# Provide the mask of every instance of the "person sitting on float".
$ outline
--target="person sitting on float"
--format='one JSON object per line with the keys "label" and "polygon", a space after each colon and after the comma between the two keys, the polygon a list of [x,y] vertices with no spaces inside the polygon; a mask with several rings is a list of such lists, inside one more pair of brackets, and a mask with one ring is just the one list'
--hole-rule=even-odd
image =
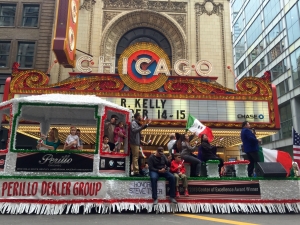
{"label": "person sitting on float", "polygon": [[195,169],[195,174],[196,176],[200,176],[201,174],[201,161],[198,159],[196,155],[192,154],[197,148],[197,145],[193,146],[191,146],[189,142],[190,138],[188,134],[184,134],[186,135],[182,135],[181,140],[181,156],[183,160],[187,163],[191,163],[191,168]]}
{"label": "person sitting on float", "polygon": [[184,194],[185,196],[189,196],[188,189],[188,184],[187,177],[185,173],[186,171],[184,166],[184,162],[185,161],[181,160],[181,156],[179,153],[175,153],[174,156],[175,158],[176,159],[171,162],[170,172],[174,174],[176,182],[176,197],[180,197],[179,188],[179,180],[182,180],[183,187],[185,191]]}
{"label": "person sitting on float", "polygon": [[79,137],[76,134],[76,127],[72,126],[70,128],[70,133],[67,137],[64,145],[64,150],[75,150],[75,149],[77,150],[80,145],[79,141]]}
{"label": "person sitting on float", "polygon": [[58,130],[56,128],[52,128],[49,132],[48,136],[45,141],[42,142],[37,145],[38,150],[41,147],[45,148],[49,150],[56,150],[60,144],[60,141],[58,137]]}
{"label": "person sitting on float", "polygon": [[166,168],[170,166],[171,162],[171,156],[167,158],[164,154],[164,150],[163,147],[158,147],[156,152],[155,153],[155,154],[150,155],[149,160],[148,158],[150,181],[151,181],[152,195],[153,201],[154,199],[153,205],[157,205],[158,204],[157,193],[157,182],[159,178],[159,177],[163,177],[167,179],[169,183],[169,188],[170,188],[169,192],[170,198],[171,203],[175,203],[176,205],[177,201],[175,199],[175,178],[173,174],[169,172]]}
{"label": "person sitting on float", "polygon": [[224,164],[223,163],[223,159],[222,159],[216,155],[217,147],[212,145],[208,142],[208,138],[206,134],[203,134],[201,137],[201,144],[199,148],[201,148],[202,153],[202,157],[205,162],[209,160],[218,160],[220,162],[218,166],[219,166],[219,173],[221,172],[221,168],[222,168]]}

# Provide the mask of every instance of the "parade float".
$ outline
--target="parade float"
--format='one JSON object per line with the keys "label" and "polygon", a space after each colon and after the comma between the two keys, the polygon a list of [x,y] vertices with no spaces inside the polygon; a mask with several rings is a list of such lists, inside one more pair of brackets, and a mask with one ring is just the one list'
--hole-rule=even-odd
{"label": "parade float", "polygon": [[[236,177],[219,177],[215,170],[211,173],[209,168],[207,177],[189,178],[189,197],[179,197],[177,205],[172,205],[168,199],[168,184],[163,179],[158,182],[159,205],[152,207],[150,178],[146,177],[142,178],[130,177],[129,153],[128,142],[124,142],[124,151],[114,154],[101,152],[102,138],[104,131],[104,121],[116,114],[129,127],[133,111],[90,94],[78,95],[78,89],[66,85],[67,81],[61,83],[64,89],[37,80],[47,80],[47,76],[38,71],[20,71],[16,69],[12,80],[8,79],[9,91],[6,96],[25,93],[32,96],[13,98],[0,104],[1,115],[3,119],[2,125],[9,128],[7,148],[1,150],[2,171],[0,173],[0,207],[1,213],[19,214],[24,213],[46,214],[79,213],[89,213],[94,211],[100,213],[120,212],[127,210],[138,212],[145,210],[149,212],[155,211],[160,213],[177,212],[204,213],[273,213],[300,212],[300,180],[294,177],[272,178],[259,177],[249,178],[244,176],[246,168],[243,161],[233,163],[243,165]],[[64,150],[60,147],[55,151],[48,150],[26,149],[16,148],[18,130],[24,130],[25,124],[28,130],[34,127],[41,133],[46,133],[51,127],[69,127],[73,125],[83,128],[90,129],[95,133],[95,143],[92,148],[88,148],[81,150]],[[238,83],[238,88],[243,87],[245,83],[251,82],[256,84],[256,99],[263,98],[273,105],[272,87],[267,78],[247,78]],[[208,98],[228,97],[245,99],[251,96],[251,91],[234,90],[226,89],[226,93],[216,93]],[[75,86],[76,82],[90,82],[89,78],[74,78],[71,85]],[[210,84],[205,81],[197,81],[202,85],[210,85],[222,91],[222,87]],[[94,78],[103,80],[108,79],[106,74]],[[270,99],[266,98],[268,93],[261,89],[270,90]],[[66,91],[67,87],[69,94],[58,94]],[[154,120],[153,124],[158,124],[160,120]],[[186,80],[177,78],[181,83]],[[165,120],[164,123],[173,123]],[[275,122],[275,118],[269,125]],[[173,77],[172,82],[177,80]],[[87,87],[93,86],[89,83]]]}

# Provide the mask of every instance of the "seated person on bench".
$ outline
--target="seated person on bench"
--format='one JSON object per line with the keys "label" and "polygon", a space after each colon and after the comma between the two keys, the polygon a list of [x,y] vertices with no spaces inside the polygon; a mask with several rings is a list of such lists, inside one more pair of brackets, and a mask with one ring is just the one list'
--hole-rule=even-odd
{"label": "seated person on bench", "polygon": [[219,160],[219,174],[221,171],[222,166],[223,168],[223,159],[219,158],[216,154],[216,146],[211,145],[208,141],[208,139],[207,135],[203,134],[201,138],[201,145],[200,147],[202,151],[202,157],[205,162],[209,160]]}

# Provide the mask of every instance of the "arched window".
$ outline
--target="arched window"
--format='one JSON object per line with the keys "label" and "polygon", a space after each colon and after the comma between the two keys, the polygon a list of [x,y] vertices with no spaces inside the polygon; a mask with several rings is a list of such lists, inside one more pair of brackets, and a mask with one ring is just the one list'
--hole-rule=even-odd
{"label": "arched window", "polygon": [[172,61],[172,55],[171,46],[169,42],[165,36],[161,33],[158,31],[151,28],[136,28],[132,30],[131,30],[124,34],[120,40],[117,45],[116,54],[116,68],[120,56],[127,47],[133,44],[143,42],[150,42],[157,45],[165,51],[168,56],[170,60],[171,63]]}

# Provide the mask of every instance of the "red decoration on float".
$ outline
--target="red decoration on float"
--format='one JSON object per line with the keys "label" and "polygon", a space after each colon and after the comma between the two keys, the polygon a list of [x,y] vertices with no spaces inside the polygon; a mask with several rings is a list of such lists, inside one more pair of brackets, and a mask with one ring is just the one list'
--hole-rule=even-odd
{"label": "red decoration on float", "polygon": [[239,160],[235,161],[229,162],[224,162],[225,167],[227,165],[231,165],[244,164],[248,164],[251,162],[248,160]]}

